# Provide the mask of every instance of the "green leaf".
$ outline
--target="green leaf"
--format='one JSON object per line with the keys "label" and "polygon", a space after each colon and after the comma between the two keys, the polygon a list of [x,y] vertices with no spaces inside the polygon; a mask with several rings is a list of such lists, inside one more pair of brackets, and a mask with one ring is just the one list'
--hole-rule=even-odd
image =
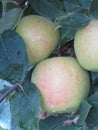
{"label": "green leaf", "polygon": [[96,126],[98,125],[98,109],[97,109],[93,107],[92,107],[89,113],[88,117],[86,121],[88,125],[91,129],[91,130]]}
{"label": "green leaf", "polygon": [[61,125],[63,126],[59,126],[53,129],[49,129],[52,130],[87,130],[83,128],[85,127],[83,126],[71,125]]}
{"label": "green leaf", "polygon": [[92,0],[78,0],[78,2],[82,9],[88,9],[88,11],[91,5]]}
{"label": "green leaf", "polygon": [[91,18],[92,19],[98,19],[98,8],[97,4],[98,6],[98,1],[96,0],[92,0],[91,5],[89,9],[89,15]]}
{"label": "green leaf", "polygon": [[80,117],[77,123],[79,125],[83,125],[86,120],[87,117],[92,106],[86,101],[84,100],[81,105],[79,112],[78,112]]}
{"label": "green leaf", "polygon": [[5,80],[1,79],[0,80],[0,91],[1,91],[7,88],[10,88],[14,85]]}
{"label": "green leaf", "polygon": [[97,125],[98,125],[98,91],[96,91],[95,94],[94,94],[88,98],[88,102],[92,105],[92,107],[88,115],[87,122],[90,127],[93,128]]}
{"label": "green leaf", "polygon": [[16,27],[17,23],[21,16],[23,12],[20,8],[14,8],[10,10],[6,13],[6,15],[1,17],[0,22],[0,33],[2,33],[6,30],[8,30]]}
{"label": "green leaf", "polygon": [[39,126],[40,128],[40,130],[51,130],[57,126],[61,125],[62,124],[63,124],[66,119],[67,118],[63,115],[59,115],[57,116],[51,116],[43,120],[40,120]]}
{"label": "green leaf", "polygon": [[96,91],[95,94],[94,94],[88,98],[88,102],[94,107],[98,109],[98,91]]}
{"label": "green leaf", "polygon": [[91,4],[91,0],[77,0],[79,1],[75,0],[63,0],[64,5],[65,9],[65,10],[75,12],[79,12],[83,10],[84,9],[89,9]]}
{"label": "green leaf", "polygon": [[[5,130],[10,130],[11,126],[11,115],[10,108],[10,104],[8,100],[4,100],[1,104],[0,102],[0,126],[3,130],[7,129]],[[1,129],[0,128],[0,130],[1,130]]]}
{"label": "green leaf", "polygon": [[61,25],[61,27],[67,28],[70,29],[68,28],[73,29],[77,29],[79,27],[86,25],[89,21],[90,20],[87,15],[86,15],[82,13],[76,13],[74,14],[69,14],[71,15],[61,17],[57,19],[58,26],[59,25]]}
{"label": "green leaf", "polygon": [[94,72],[91,72],[91,76],[94,84],[95,80],[98,80],[98,73]]}
{"label": "green leaf", "polygon": [[75,34],[76,30],[82,26],[85,26],[89,21],[90,20],[87,15],[86,15],[82,13],[74,13],[76,14],[71,14],[67,16],[66,15],[58,18],[56,20],[56,24],[60,26],[61,28],[60,27],[61,33],[61,39],[66,42],[67,41],[69,41],[73,39]]}
{"label": "green leaf", "polygon": [[31,84],[30,81],[26,81],[25,79],[25,82],[23,84],[23,88],[18,90],[19,91],[16,91],[14,95],[11,97],[10,101],[11,109],[12,117],[12,121],[11,130],[39,130],[39,121],[38,117],[40,110],[40,99],[39,92],[35,86],[36,85]]}
{"label": "green leaf", "polygon": [[25,45],[22,39],[16,32],[12,31],[7,31],[3,33],[0,37],[0,78],[14,83],[17,82],[18,82],[18,83],[22,81],[26,74],[27,70],[29,67],[28,59],[27,56],[26,52]]}
{"label": "green leaf", "polygon": [[97,7],[98,3],[98,0],[92,0],[91,5],[89,11],[90,15],[91,14],[95,12],[98,11],[98,5]]}
{"label": "green leaf", "polygon": [[76,31],[75,29],[61,28],[60,30],[61,36],[61,40],[62,40],[64,44],[68,42],[69,41],[73,40],[75,35]]}
{"label": "green leaf", "polygon": [[2,15],[2,5],[0,1],[0,18]]}
{"label": "green leaf", "polygon": [[77,0],[63,0],[63,2],[65,10],[74,12],[78,12],[82,10],[80,9],[82,9]]}
{"label": "green leaf", "polygon": [[29,1],[29,2],[34,10],[39,14],[46,17],[50,18],[54,18],[59,16],[64,15],[63,6],[59,0],[32,0],[34,1],[30,0]]}

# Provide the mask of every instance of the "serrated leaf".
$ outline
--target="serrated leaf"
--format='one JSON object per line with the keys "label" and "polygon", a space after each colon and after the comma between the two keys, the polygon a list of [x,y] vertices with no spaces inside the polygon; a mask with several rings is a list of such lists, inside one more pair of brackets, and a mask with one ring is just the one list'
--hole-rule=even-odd
{"label": "serrated leaf", "polygon": [[92,19],[98,19],[98,8],[97,4],[98,6],[98,1],[96,0],[92,0],[91,5],[89,9],[89,15],[91,18]]}
{"label": "serrated leaf", "polygon": [[78,0],[78,2],[82,9],[88,9],[88,11],[91,5],[92,0]]}
{"label": "serrated leaf", "polygon": [[26,73],[29,66],[28,60],[26,52],[25,45],[22,39],[16,32],[12,31],[7,31],[3,33],[2,34],[0,37],[0,78],[14,83],[17,82],[21,82],[21,80],[22,80],[24,76],[25,78],[25,73]]}
{"label": "serrated leaf", "polygon": [[82,10],[80,9],[82,9],[77,0],[63,0],[63,2],[65,10],[74,12],[78,12]]}
{"label": "serrated leaf", "polygon": [[89,113],[88,117],[86,121],[88,125],[91,129],[91,130],[96,126],[98,125],[98,109],[97,109],[93,107],[92,108]]}
{"label": "serrated leaf", "polygon": [[97,7],[98,3],[98,0],[92,0],[91,5],[89,11],[90,15],[91,14],[95,12],[98,11],[98,5]]}
{"label": "serrated leaf", "polygon": [[71,40],[73,39],[75,34],[76,30],[82,26],[84,26],[88,23],[90,19],[89,20],[88,16],[82,13],[76,13],[74,14],[69,14],[71,15],[61,17],[57,19],[56,20],[57,25],[61,26],[61,36],[62,40],[66,42],[66,41]]}
{"label": "serrated leaf", "polygon": [[11,126],[11,117],[10,104],[8,100],[4,100],[1,104],[0,102],[0,127],[4,130],[10,130]]}
{"label": "serrated leaf", "polygon": [[82,11],[84,9],[89,9],[91,4],[91,1],[93,0],[77,0],[79,1],[75,0],[63,0],[64,6],[67,11],[78,12]]}
{"label": "serrated leaf", "polygon": [[80,117],[77,123],[77,125],[83,125],[87,118],[89,112],[92,106],[91,107],[91,103],[90,105],[87,101],[84,100],[81,105],[79,112],[79,115]]}
{"label": "serrated leaf", "polygon": [[14,28],[15,28],[16,25],[18,21],[22,14],[22,10],[19,8],[14,8],[10,10],[6,13],[6,15],[1,17],[0,22],[0,33],[2,33],[6,30],[8,30]]}
{"label": "serrated leaf", "polygon": [[23,89],[16,91],[16,93],[11,97],[10,101],[11,107],[12,119],[12,123],[11,130],[39,130],[39,121],[38,117],[40,110],[40,99],[39,92],[35,86],[36,85],[31,84],[30,81],[25,81],[23,84]]}
{"label": "serrated leaf", "polygon": [[72,14],[64,17],[64,16],[58,19],[57,20],[58,25],[61,25],[61,27],[73,29],[77,29],[79,27],[86,25],[89,21],[90,20],[87,15],[86,15],[82,13],[74,13],[76,14]]}
{"label": "serrated leaf", "polygon": [[29,1],[29,2],[34,10],[39,14],[46,17],[50,18],[54,18],[64,14],[63,9],[63,7],[60,1],[58,0],[53,0],[55,1],[51,0],[32,0],[34,1],[30,0]]}

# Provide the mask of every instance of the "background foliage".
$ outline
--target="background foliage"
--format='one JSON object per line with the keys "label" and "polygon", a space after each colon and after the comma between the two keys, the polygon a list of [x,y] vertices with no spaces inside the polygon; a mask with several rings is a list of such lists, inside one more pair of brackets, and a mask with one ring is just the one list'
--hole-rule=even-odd
{"label": "background foliage", "polygon": [[75,33],[77,29],[88,24],[91,19],[98,19],[98,0],[32,0],[1,0],[0,3],[0,130],[66,130],[97,130],[98,128],[98,73],[90,72],[91,78],[91,90],[88,99],[83,101],[80,108],[78,112],[73,114],[71,113],[65,113],[57,115],[52,115],[44,119],[39,119],[40,111],[40,97],[39,92],[34,84],[30,84],[30,78],[33,67],[29,66],[28,60],[24,43],[23,39],[14,31],[19,21],[23,16],[31,14],[37,14],[45,17],[51,20],[55,23],[57,28],[60,30],[61,36],[61,40],[59,46],[56,50],[51,56],[64,55],[73,55],[73,42]]}

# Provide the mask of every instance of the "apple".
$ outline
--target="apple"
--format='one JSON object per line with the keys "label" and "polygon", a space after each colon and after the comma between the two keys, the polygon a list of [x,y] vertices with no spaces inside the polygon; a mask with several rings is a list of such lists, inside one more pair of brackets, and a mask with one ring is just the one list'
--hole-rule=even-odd
{"label": "apple", "polygon": [[77,60],[74,58],[69,56],[67,57],[56,57],[48,58],[42,61],[36,65],[32,73],[31,78],[31,82],[35,84],[37,87],[40,93],[41,101],[41,107],[43,111],[50,114],[68,112],[72,112],[78,110],[79,107],[83,100],[86,99],[89,93],[90,85],[90,80],[89,73],[81,67]]}
{"label": "apple", "polygon": [[48,57],[53,51],[57,46],[59,42],[60,36],[59,31],[56,27],[54,23],[48,19],[38,15],[29,15],[24,17],[20,20],[20,21],[17,27],[16,26],[16,31],[23,39],[25,43],[27,51],[28,58],[30,63],[30,65],[34,65],[41,61],[42,60]]}
{"label": "apple", "polygon": [[82,67],[89,71],[98,72],[98,20],[91,20],[88,25],[85,26],[77,30],[76,35],[75,33],[74,43],[74,47],[76,56],[79,62]]}

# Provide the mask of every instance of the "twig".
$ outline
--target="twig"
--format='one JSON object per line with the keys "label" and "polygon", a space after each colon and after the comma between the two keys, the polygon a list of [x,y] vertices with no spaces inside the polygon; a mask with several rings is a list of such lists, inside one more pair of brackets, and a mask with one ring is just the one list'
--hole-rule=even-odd
{"label": "twig", "polygon": [[9,89],[3,94],[0,96],[0,103],[10,94],[19,87],[21,86],[18,85],[16,85],[14,86]]}

